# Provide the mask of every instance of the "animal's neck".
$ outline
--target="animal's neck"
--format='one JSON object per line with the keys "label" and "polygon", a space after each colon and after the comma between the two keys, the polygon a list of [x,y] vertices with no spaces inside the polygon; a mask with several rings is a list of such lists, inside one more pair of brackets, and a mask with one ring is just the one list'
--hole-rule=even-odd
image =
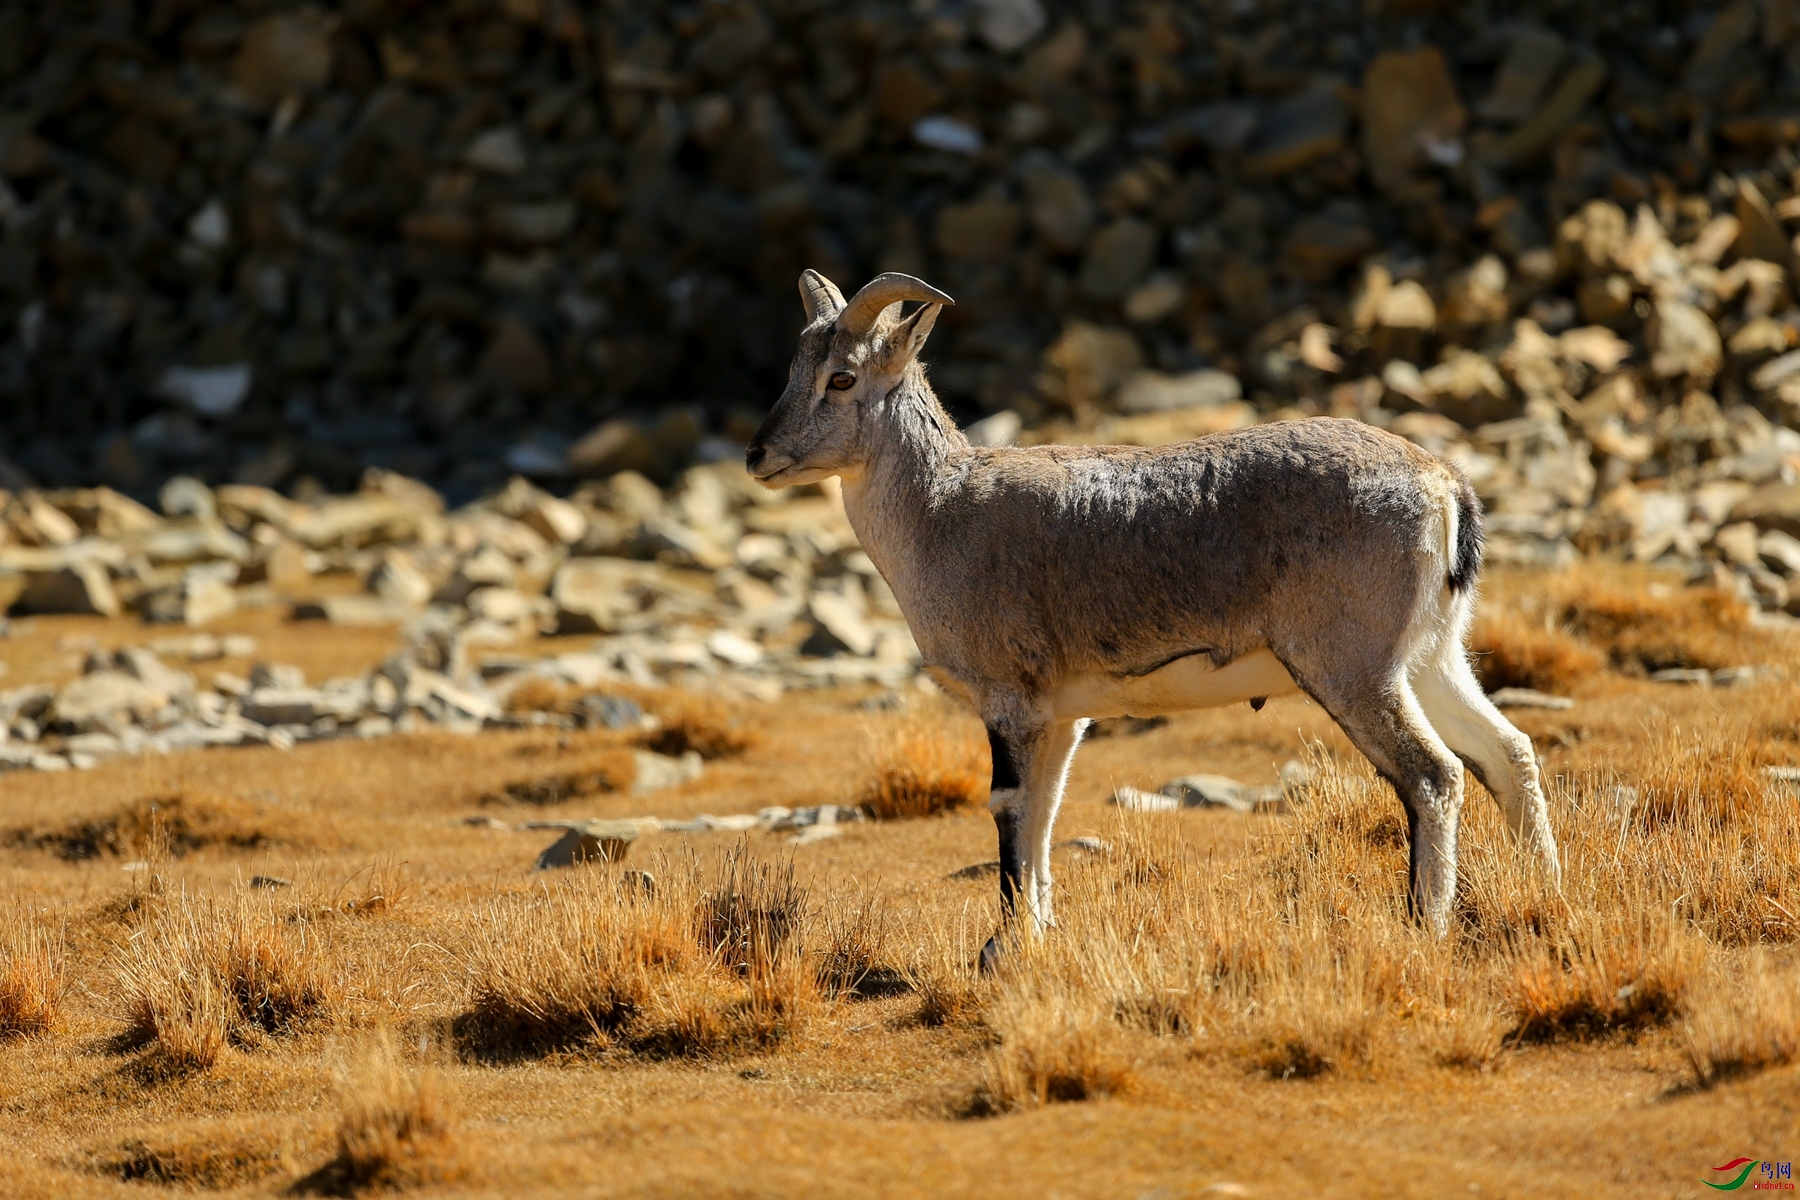
{"label": "animal's neck", "polygon": [[872,416],[871,446],[866,468],[854,478],[845,477],[843,491],[846,511],[867,552],[891,583],[898,585],[895,571],[931,538],[932,518],[956,489],[955,460],[969,450],[970,444],[944,411],[920,369],[915,363]]}

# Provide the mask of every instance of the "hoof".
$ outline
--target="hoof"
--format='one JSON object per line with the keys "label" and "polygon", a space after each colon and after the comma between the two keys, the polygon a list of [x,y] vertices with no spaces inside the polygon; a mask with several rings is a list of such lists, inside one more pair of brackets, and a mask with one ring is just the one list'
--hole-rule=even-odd
{"label": "hoof", "polygon": [[1002,951],[997,936],[989,938],[982,948],[978,961],[979,974],[988,975],[996,972],[1001,961]]}

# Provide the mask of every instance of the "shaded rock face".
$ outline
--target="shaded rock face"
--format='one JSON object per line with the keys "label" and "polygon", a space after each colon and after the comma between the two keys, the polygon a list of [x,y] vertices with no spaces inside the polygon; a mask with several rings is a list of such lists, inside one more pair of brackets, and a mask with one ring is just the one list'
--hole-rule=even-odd
{"label": "shaded rock face", "polygon": [[[516,473],[551,482],[633,469],[665,483],[692,461],[731,455],[779,389],[799,317],[792,281],[809,265],[850,286],[885,268],[924,274],[959,298],[931,344],[935,380],[960,418],[1012,409],[1028,428],[1066,417],[1092,431],[1133,372],[1228,372],[1259,412],[1439,409],[1476,424],[1520,416],[1536,381],[1410,386],[1456,349],[1496,359],[1518,319],[1556,338],[1579,323],[1624,338],[1647,407],[1620,435],[1653,433],[1656,414],[1696,390],[1787,423],[1800,405],[1800,376],[1759,386],[1754,372],[1795,343],[1790,280],[1795,21],[1789,4],[1571,3],[1482,16],[1448,3],[1126,5],[1099,0],[1037,0],[572,4],[506,0],[439,5],[347,1],[306,5],[9,5],[0,24],[0,487],[107,483],[146,501],[173,475],[259,487],[346,490],[372,464],[429,480],[464,502]],[[49,607],[107,608],[87,579],[33,580]],[[205,620],[212,588],[169,596],[169,620]],[[1069,369],[1076,342],[1099,355],[1095,370]],[[1557,383],[1576,401],[1602,379]],[[393,602],[418,602],[397,569]],[[534,525],[562,539],[553,509]]]}

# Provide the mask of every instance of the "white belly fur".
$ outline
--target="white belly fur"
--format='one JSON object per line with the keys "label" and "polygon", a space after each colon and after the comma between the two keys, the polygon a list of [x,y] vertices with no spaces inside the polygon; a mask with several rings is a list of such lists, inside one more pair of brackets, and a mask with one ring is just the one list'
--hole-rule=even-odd
{"label": "white belly fur", "polygon": [[1072,677],[1059,685],[1050,698],[1056,720],[1126,716],[1150,716],[1232,704],[1257,698],[1287,695],[1299,690],[1285,668],[1266,647],[1237,659],[1221,668],[1215,668],[1207,654],[1191,655],[1141,677],[1123,678],[1093,675]]}

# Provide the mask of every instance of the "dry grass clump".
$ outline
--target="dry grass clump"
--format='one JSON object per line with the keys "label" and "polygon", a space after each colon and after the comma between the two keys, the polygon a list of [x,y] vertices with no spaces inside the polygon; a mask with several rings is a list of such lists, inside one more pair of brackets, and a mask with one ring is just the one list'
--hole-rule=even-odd
{"label": "dry grass clump", "polygon": [[123,1140],[95,1156],[90,1169],[121,1180],[188,1189],[222,1190],[249,1185],[292,1169],[292,1157],[281,1130],[271,1127],[272,1122],[259,1122],[246,1126],[240,1117],[229,1120],[202,1121],[145,1130]]}
{"label": "dry grass clump", "polygon": [[572,712],[577,701],[592,690],[534,675],[522,681],[511,689],[504,702],[505,711],[511,713],[539,712],[566,715]]}
{"label": "dry grass clump", "polygon": [[1637,776],[1639,793],[1633,806],[1635,818],[1649,827],[1679,821],[1714,826],[1762,816],[1772,784],[1763,771],[1765,758],[1758,740],[1738,731],[1716,725],[1699,730],[1668,727],[1655,736]]}
{"label": "dry grass clump", "polygon": [[583,747],[570,756],[573,760],[559,763],[557,769],[536,774],[503,784],[498,790],[484,794],[479,798],[483,804],[516,803],[538,806],[549,806],[588,796],[629,790],[637,776],[636,762],[629,750],[615,746]]}
{"label": "dry grass clump", "polygon": [[151,917],[116,953],[115,974],[118,999],[127,1028],[125,1042],[134,1045],[154,1045],[161,1067],[181,1072],[211,1068],[226,1045],[255,1046],[268,1037],[284,1035],[342,1009],[342,993],[306,923],[284,922],[241,897],[231,902],[180,897]]}
{"label": "dry grass clump", "polygon": [[324,905],[315,911],[315,915],[336,914],[354,917],[368,917],[391,914],[405,907],[411,898],[412,880],[406,872],[407,863],[397,863],[390,858],[379,858],[355,873],[337,887]]}
{"label": "dry grass clump", "polygon": [[978,956],[990,918],[984,907],[976,918],[965,908],[954,925],[935,912],[925,913],[918,927],[920,935],[901,974],[910,989],[919,998],[918,1022],[929,1027],[967,1024],[978,1020],[989,990],[979,971]]}
{"label": "dry grass clump", "polygon": [[1753,951],[1734,969],[1720,970],[1696,1001],[1684,1030],[1685,1049],[1698,1087],[1708,1087],[1728,1079],[1800,1061],[1800,978],[1792,962],[1780,963],[1765,952]]}
{"label": "dry grass clump", "polygon": [[1702,958],[1700,944],[1657,905],[1637,911],[1583,912],[1555,935],[1526,945],[1514,953],[1511,998],[1516,1023],[1513,1036],[1524,1041],[1543,1041],[1573,1036],[1581,1037],[1666,1023],[1679,1015]]}
{"label": "dry grass clump", "polygon": [[1304,1079],[1372,1064],[1383,1015],[1398,990],[1378,952],[1371,957],[1360,947],[1331,948],[1322,928],[1313,928],[1317,941],[1310,953],[1295,939],[1289,943],[1287,960],[1258,981],[1269,1009],[1262,1022],[1265,1030],[1253,1037],[1251,1057],[1255,1065],[1275,1079]]}
{"label": "dry grass clump", "polygon": [[[1486,797],[1473,800],[1464,818],[1458,918],[1450,939],[1435,940],[1407,915],[1405,840],[1385,836],[1399,803],[1365,764],[1317,759],[1305,800],[1288,819],[1257,826],[1247,858],[1204,861],[1182,840],[1179,815],[1121,815],[1111,854],[1076,864],[1058,884],[1056,932],[1009,954],[981,1017],[998,1041],[984,1069],[981,1094],[1001,1108],[1109,1092],[1119,1063],[1143,1062],[1142,1037],[1179,1038],[1196,1053],[1224,1057],[1276,1078],[1298,1080],[1333,1072],[1377,1073],[1406,1053],[1457,1068],[1492,1069],[1510,1046],[1526,1041],[1608,1038],[1678,1021],[1691,1012],[1708,944],[1786,941],[1793,932],[1770,921],[1800,890],[1800,813],[1757,790],[1725,825],[1710,810],[1690,806],[1654,822],[1608,808],[1609,788],[1594,780],[1553,786],[1552,810],[1562,850],[1563,886],[1551,888],[1518,850]],[[1768,999],[1747,1036],[1776,1061],[1786,1050],[1783,1001]],[[916,952],[913,977],[923,1003],[954,1011],[957,1002],[936,1000],[932,979],[949,955]],[[1728,1036],[1708,1032],[1722,1065],[1735,1060]],[[1653,755],[1650,770],[1675,769]],[[1747,834],[1769,843],[1760,856]]]}
{"label": "dry grass clump", "polygon": [[1642,676],[1666,668],[1715,669],[1776,658],[1769,634],[1752,626],[1750,608],[1731,591],[1712,585],[1688,586],[1666,571],[1639,565],[1588,561],[1566,570],[1513,573],[1488,595],[1471,641],[1478,655],[1477,671],[1485,687],[1527,686],[1559,691],[1572,686],[1603,663],[1628,675]]}
{"label": "dry grass clump", "polygon": [[872,890],[855,900],[841,895],[828,895],[817,911],[821,946],[817,974],[827,994],[878,994],[903,988],[905,976],[889,964],[895,930],[894,909],[890,898]]}
{"label": "dry grass clump", "polygon": [[363,1049],[357,1068],[341,1080],[343,1098],[336,1135],[336,1157],[302,1183],[301,1189],[347,1195],[372,1190],[394,1190],[451,1181],[463,1173],[455,1117],[437,1074],[429,1069],[411,1069],[404,1064],[385,1034]]}
{"label": "dry grass clump", "polygon": [[1603,669],[1606,661],[1599,652],[1563,631],[1497,606],[1487,606],[1477,622],[1470,638],[1477,678],[1488,693],[1506,687],[1520,687],[1565,694]]}
{"label": "dry grass clump", "polygon": [[63,987],[67,955],[62,929],[53,927],[39,914],[13,907],[0,915],[0,1040],[51,1033],[61,1023]]}
{"label": "dry grass clump", "polygon": [[1648,587],[1642,579],[1611,580],[1589,569],[1560,599],[1561,617],[1569,629],[1602,650],[1615,668],[1634,675],[1670,668],[1722,668],[1765,657],[1766,640],[1750,626],[1750,611],[1742,599],[1717,586],[1683,587]]}
{"label": "dry grass clump", "polygon": [[933,715],[909,715],[871,732],[870,768],[872,775],[856,802],[878,821],[928,817],[972,808],[986,800],[988,788],[985,758],[980,743],[943,711]]}
{"label": "dry grass clump", "polygon": [[664,1057],[708,1057],[772,1045],[801,1031],[817,1005],[817,982],[807,962],[804,942],[810,917],[805,892],[793,879],[792,865],[758,862],[741,845],[710,878],[693,863],[660,862],[654,890],[624,885],[608,872],[587,872],[543,884],[528,895],[492,904],[479,916],[460,953],[471,997],[454,1030],[467,1048],[479,1057],[508,1059],[564,1050],[615,1046],[631,1052]]}
{"label": "dry grass clump", "polygon": [[247,850],[295,840],[290,829],[273,826],[254,804],[228,795],[186,791],[142,797],[106,815],[78,820],[58,828],[14,830],[5,839],[13,844],[51,850],[63,858],[77,862],[107,855],[129,857],[145,855],[154,841],[159,841],[169,856],[178,858],[208,847]]}
{"label": "dry grass clump", "polygon": [[1082,995],[1064,993],[1056,977],[1025,974],[1003,984],[983,1015],[999,1043],[985,1055],[980,1085],[971,1105],[971,1115],[1012,1111],[1049,1104],[1105,1098],[1129,1091],[1136,1084],[1138,1061],[1124,1027],[1109,1014],[1099,1011]]}
{"label": "dry grass clump", "polygon": [[1602,861],[1614,861],[1620,880],[1653,880],[1658,894],[1704,937],[1728,947],[1800,940],[1800,810],[1788,792],[1763,775],[1760,765],[1777,748],[1753,732],[1718,724],[1695,730],[1667,729],[1652,737],[1631,785],[1612,774],[1584,779],[1570,793],[1579,810],[1568,851],[1594,856],[1596,874]]}
{"label": "dry grass clump", "polygon": [[640,694],[639,701],[659,722],[658,728],[642,735],[639,741],[647,749],[676,758],[690,751],[697,752],[707,761],[738,756],[762,744],[765,736],[743,709],[718,696],[675,689]]}

